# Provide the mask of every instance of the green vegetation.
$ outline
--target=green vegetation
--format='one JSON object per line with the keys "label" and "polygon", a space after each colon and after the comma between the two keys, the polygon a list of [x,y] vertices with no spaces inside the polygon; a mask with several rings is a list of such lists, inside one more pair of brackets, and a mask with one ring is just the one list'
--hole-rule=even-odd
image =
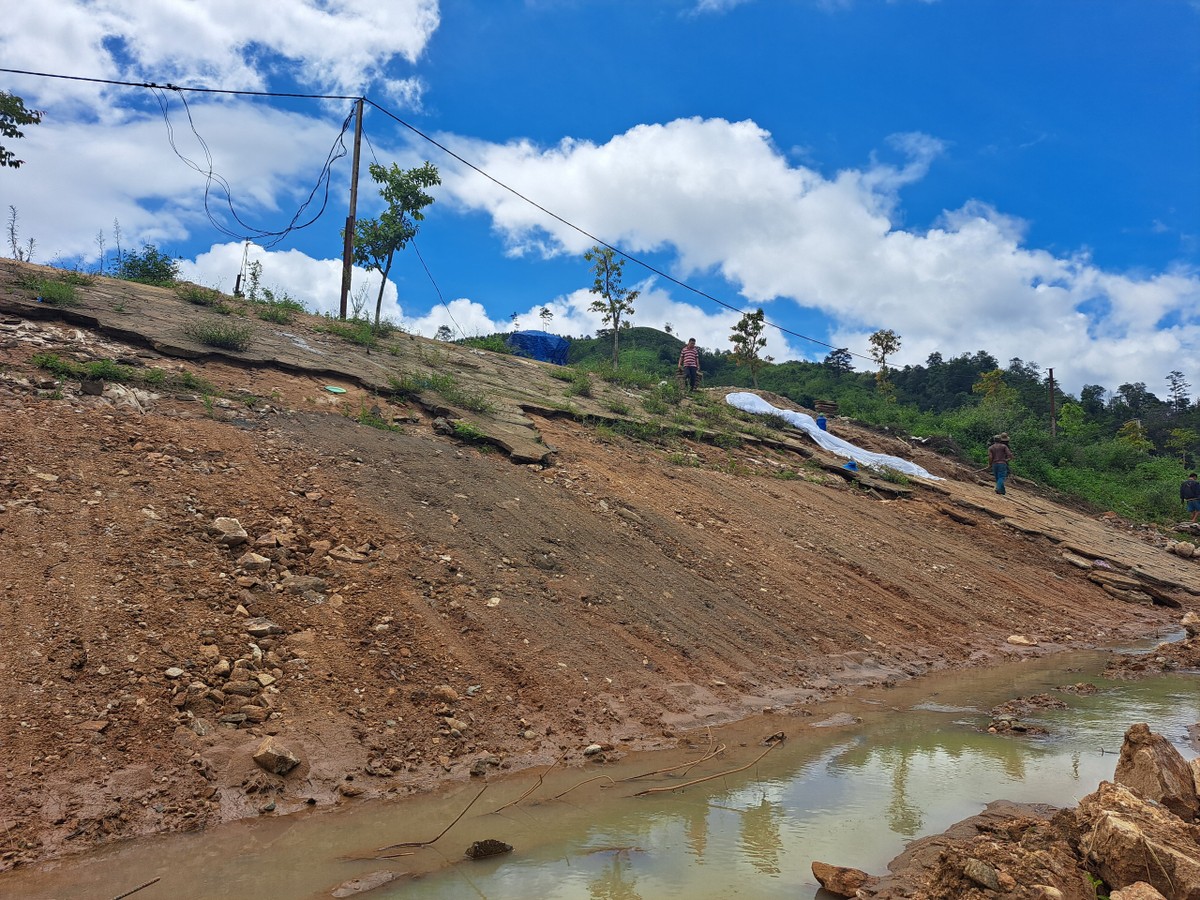
{"label": "green vegetation", "polygon": [[372,349],[378,346],[378,339],[376,331],[372,326],[370,322],[364,319],[352,319],[344,321],[340,321],[329,318],[325,323],[317,326],[317,330],[332,334],[357,345]]}
{"label": "green vegetation", "polygon": [[486,441],[488,437],[485,432],[470,422],[459,420],[453,423],[453,429],[456,436],[461,439],[475,443]]}
{"label": "green vegetation", "polygon": [[154,244],[143,244],[141,251],[118,251],[113,276],[120,279],[158,286],[172,286],[179,278],[179,266],[176,260],[161,252]]}
{"label": "green vegetation", "polygon": [[246,350],[250,345],[253,333],[251,326],[218,320],[209,320],[191,324],[184,330],[187,336],[198,343],[215,348],[240,352]]}
{"label": "green vegetation", "polygon": [[456,341],[462,346],[510,355],[514,352],[502,335],[494,334],[493,335],[472,337]]}
{"label": "green vegetation", "polygon": [[109,382],[142,384],[157,389],[179,389],[192,391],[209,396],[219,395],[217,387],[185,370],[178,373],[170,373],[158,368],[145,368],[122,365],[111,359],[100,359],[83,363],[61,357],[52,353],[39,353],[30,358],[33,364],[52,373],[58,378],[85,381],[101,380]]}
{"label": "green vegetation", "polygon": [[206,308],[223,315],[229,314],[232,310],[225,302],[226,298],[222,293],[215,289],[187,282],[182,282],[174,285],[175,294],[181,299],[188,303]]}
{"label": "green vegetation", "polygon": [[435,200],[425,190],[441,183],[437,167],[427,161],[422,166],[403,171],[395,162],[389,168],[374,162],[369,167],[370,176],[379,186],[379,193],[388,206],[376,219],[359,219],[355,222],[353,238],[353,252],[354,262],[371,270],[379,271],[381,277],[379,291],[376,299],[375,324],[379,325],[382,299],[395,253],[404,249],[417,233],[424,216],[423,210]]}
{"label": "green vegetation", "polygon": [[416,398],[428,390],[440,395],[449,403],[460,408],[475,412],[486,413],[494,411],[494,406],[484,395],[463,389],[452,375],[435,373],[421,375],[405,373],[399,376],[389,376],[389,385],[396,396],[404,398]]}

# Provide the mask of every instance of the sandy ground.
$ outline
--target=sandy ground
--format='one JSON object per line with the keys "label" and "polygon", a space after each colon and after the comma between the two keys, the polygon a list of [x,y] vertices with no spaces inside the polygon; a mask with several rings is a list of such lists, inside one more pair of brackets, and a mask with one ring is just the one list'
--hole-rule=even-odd
{"label": "sandy ground", "polygon": [[[839,434],[874,449],[906,455],[948,479],[895,490],[846,480],[804,440],[750,441],[733,451],[690,438],[659,445],[628,440],[561,413],[563,384],[524,362],[519,393],[496,400],[492,441],[466,441],[431,427],[439,414],[489,425],[489,416],[422,399],[382,399],[347,349],[347,366],[176,353],[154,324],[112,327],[95,311],[37,309],[11,281],[0,292],[0,871],[115,839],[414,790],[561,758],[571,765],[594,743],[606,753],[673,744],[691,727],[820,701],[863,683],[891,683],[935,670],[1167,632],[1197,602],[1197,562],[1165,553],[1166,536],[1104,514],[1065,507],[1020,485],[1000,498],[970,468],[909,443],[834,420]],[[32,357],[48,352],[79,360],[110,359],[205,378],[222,396],[173,391],[83,393],[79,381],[53,379]],[[251,758],[269,737],[300,761],[285,775],[270,774]],[[479,390],[497,391],[507,364],[482,361]],[[369,428],[357,419],[371,405],[392,429]],[[149,297],[180,316],[195,314],[186,303]],[[290,328],[313,342],[329,338],[299,322]],[[438,353],[406,339],[427,365]]]}

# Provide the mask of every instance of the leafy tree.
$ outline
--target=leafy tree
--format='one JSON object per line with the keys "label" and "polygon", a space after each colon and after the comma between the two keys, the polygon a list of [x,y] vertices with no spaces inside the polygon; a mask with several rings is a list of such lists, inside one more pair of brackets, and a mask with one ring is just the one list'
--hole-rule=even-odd
{"label": "leafy tree", "polygon": [[387,204],[387,209],[376,219],[360,219],[356,221],[353,244],[353,258],[355,263],[379,272],[381,277],[375,312],[375,328],[379,327],[383,294],[395,253],[403,249],[415,237],[424,218],[423,210],[434,201],[425,189],[441,184],[437,168],[429,161],[421,166],[402,171],[394,162],[389,168],[375,162],[369,166],[370,175],[379,186],[380,194]]}
{"label": "leafy tree", "polygon": [[[584,254],[585,261],[593,263],[594,283],[589,292],[599,295],[591,304],[590,309],[601,314],[602,320],[612,330],[612,361],[614,369],[619,366],[619,334],[621,330],[623,317],[632,317],[634,311],[633,302],[641,292],[622,287],[624,260],[617,257],[613,249],[596,245]],[[629,327],[627,320],[624,327]]]}
{"label": "leafy tree", "polygon": [[519,314],[515,311],[510,314],[510,318],[511,328],[514,333],[519,329]]}
{"label": "leafy tree", "polygon": [[1153,444],[1146,436],[1145,430],[1141,422],[1135,418],[1124,423],[1117,432],[1115,440],[1137,450],[1148,451],[1153,450]]}
{"label": "leafy tree", "polygon": [[886,366],[887,358],[897,352],[901,346],[901,338],[891,329],[877,331],[869,337],[872,358],[880,365],[880,371],[886,374]]}
{"label": "leafy tree", "polygon": [[878,363],[879,369],[876,375],[876,389],[890,401],[895,401],[895,386],[888,380],[886,363],[888,356],[892,355],[900,349],[902,339],[891,329],[877,331],[870,336],[871,352],[872,358]]}
{"label": "leafy tree", "polygon": [[754,388],[758,389],[758,374],[763,365],[773,361],[771,357],[759,357],[759,351],[765,347],[767,342],[763,334],[765,327],[764,310],[760,308],[753,312],[746,312],[735,326],[730,336],[736,364],[749,370]]}
{"label": "leafy tree", "polygon": [[435,339],[442,341],[451,341],[453,338],[453,333],[451,329],[448,325],[443,324],[439,326],[436,332]]}
{"label": "leafy tree", "polygon": [[553,313],[547,306],[543,306],[538,313],[538,317],[542,320],[543,330],[548,330],[549,324],[553,317]]}
{"label": "leafy tree", "polygon": [[1173,410],[1176,414],[1184,412],[1188,409],[1190,403],[1189,390],[1191,386],[1185,379],[1182,372],[1178,370],[1172,370],[1166,378],[1169,388],[1169,393]]}
{"label": "leafy tree", "polygon": [[972,388],[973,393],[980,394],[985,402],[989,401],[999,404],[1011,404],[1018,399],[1017,392],[1006,384],[1004,370],[995,369],[988,372],[982,373]]}
{"label": "leafy tree", "polygon": [[154,244],[145,243],[140,252],[133,250],[123,253],[119,259],[113,273],[115,278],[153,285],[169,285],[179,277],[179,267],[177,261],[159,250]]}
{"label": "leafy tree", "polygon": [[[0,91],[0,135],[7,139],[19,139],[24,137],[23,127],[40,123],[43,117],[43,112],[26,108],[23,99],[8,92]],[[25,161],[16,158],[14,154],[0,143],[0,167],[19,168]]]}
{"label": "leafy tree", "polygon": [[848,348],[839,348],[834,350],[825,357],[822,364],[836,379],[854,370],[852,356]]}
{"label": "leafy tree", "polygon": [[1173,428],[1170,432],[1165,444],[1166,448],[1178,454],[1180,458],[1182,466],[1187,468],[1189,452],[1195,449],[1200,442],[1200,435],[1196,430],[1188,428]]}

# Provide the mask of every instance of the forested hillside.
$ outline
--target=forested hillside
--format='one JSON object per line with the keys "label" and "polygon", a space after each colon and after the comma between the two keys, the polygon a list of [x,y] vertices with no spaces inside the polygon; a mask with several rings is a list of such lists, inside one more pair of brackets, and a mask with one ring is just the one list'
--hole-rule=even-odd
{"label": "forested hillside", "polygon": [[[942,443],[983,465],[991,436],[1005,430],[1012,436],[1016,473],[1125,516],[1145,520],[1170,521],[1179,518],[1178,482],[1195,465],[1200,436],[1200,407],[1189,397],[1190,386],[1179,371],[1164,372],[1161,398],[1144,382],[1111,386],[1088,384],[1076,396],[1050,386],[1049,374],[1035,362],[1016,358],[1003,363],[984,350],[947,359],[935,352],[923,364],[888,370],[883,383],[870,363],[837,349],[818,362],[764,363],[758,374],[759,387],[783,395],[811,410],[817,401],[835,402],[841,415],[926,438],[944,437]],[[673,377],[682,339],[655,329],[638,327],[622,330],[620,370],[612,374],[610,335],[573,339],[570,360],[579,369],[602,372],[637,383]],[[701,349],[704,386],[751,385],[751,374],[732,351]]]}

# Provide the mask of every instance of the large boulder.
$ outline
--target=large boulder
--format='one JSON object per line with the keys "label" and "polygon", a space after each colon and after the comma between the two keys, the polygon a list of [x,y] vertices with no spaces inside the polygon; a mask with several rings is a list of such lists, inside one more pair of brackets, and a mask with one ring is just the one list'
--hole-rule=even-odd
{"label": "large boulder", "polygon": [[1146,724],[1134,724],[1127,730],[1114,777],[1114,781],[1129,788],[1143,797],[1159,803],[1184,820],[1191,821],[1200,813],[1200,799],[1197,795],[1196,781],[1190,765],[1166,739],[1150,731]]}
{"label": "large boulder", "polygon": [[[887,866],[890,873],[859,889],[857,897],[879,900],[958,900],[1000,895],[1027,900],[1095,900],[1096,894],[1086,871],[1071,847],[1078,826],[1073,813],[1038,804],[1018,804],[1003,800],[990,802],[983,812],[950,827],[946,832],[916,840]],[[1000,892],[984,885],[998,884]]]}
{"label": "large boulder", "polygon": [[1076,813],[1081,831],[1079,846],[1090,870],[1096,873],[1113,890],[1125,889],[1140,881],[1150,884],[1169,900],[1200,900],[1200,827],[1184,822],[1163,808],[1147,801],[1123,785],[1103,782],[1097,791],[1083,798]]}
{"label": "large boulder", "polygon": [[291,749],[277,742],[274,738],[268,737],[262,741],[253,755],[254,761],[263,769],[274,774],[283,776],[300,764],[301,760]]}
{"label": "large boulder", "polygon": [[859,889],[877,882],[877,879],[860,870],[852,868],[837,866],[813,860],[811,867],[814,876],[825,891],[840,897],[854,898],[858,896]]}

